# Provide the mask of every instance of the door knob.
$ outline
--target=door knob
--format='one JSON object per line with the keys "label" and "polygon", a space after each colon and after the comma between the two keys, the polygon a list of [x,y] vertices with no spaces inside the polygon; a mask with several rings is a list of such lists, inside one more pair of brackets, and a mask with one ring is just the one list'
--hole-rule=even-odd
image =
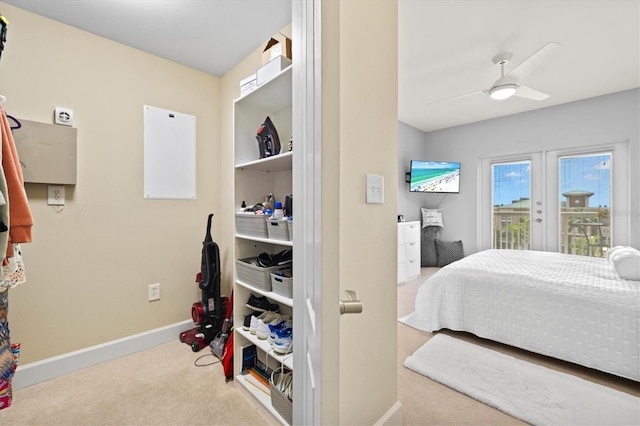
{"label": "door knob", "polygon": [[340,300],[340,314],[352,314],[361,313],[363,309],[362,302],[358,298],[357,292],[353,290],[345,290],[348,300]]}
{"label": "door knob", "polygon": [[537,222],[539,223],[543,221],[542,220],[541,218],[537,218],[536,221]]}

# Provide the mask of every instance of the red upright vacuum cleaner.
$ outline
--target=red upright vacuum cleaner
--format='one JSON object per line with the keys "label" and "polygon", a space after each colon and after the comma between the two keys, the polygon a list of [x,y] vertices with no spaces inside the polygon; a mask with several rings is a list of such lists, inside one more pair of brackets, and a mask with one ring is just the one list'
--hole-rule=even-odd
{"label": "red upright vacuum cleaner", "polygon": [[191,346],[192,350],[196,352],[209,345],[222,329],[229,300],[226,296],[221,296],[220,279],[220,257],[218,245],[211,238],[211,227],[213,215],[209,213],[205,238],[203,242],[201,262],[201,271],[197,274],[196,279],[201,290],[201,300],[193,304],[191,310],[192,319],[196,327],[180,333],[180,341]]}

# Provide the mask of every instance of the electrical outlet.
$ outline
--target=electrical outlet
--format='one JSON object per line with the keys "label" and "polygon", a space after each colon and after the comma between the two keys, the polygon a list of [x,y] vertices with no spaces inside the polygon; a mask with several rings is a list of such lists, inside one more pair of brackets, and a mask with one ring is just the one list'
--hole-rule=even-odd
{"label": "electrical outlet", "polygon": [[48,185],[48,205],[65,205],[65,187],[62,185]]}
{"label": "electrical outlet", "polygon": [[159,300],[160,298],[160,286],[159,282],[154,284],[150,284],[148,287],[148,301],[152,301]]}

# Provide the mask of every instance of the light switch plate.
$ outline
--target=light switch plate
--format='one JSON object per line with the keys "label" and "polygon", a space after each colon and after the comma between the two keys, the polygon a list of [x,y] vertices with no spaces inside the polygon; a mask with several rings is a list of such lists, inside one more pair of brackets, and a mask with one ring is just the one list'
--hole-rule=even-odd
{"label": "light switch plate", "polygon": [[383,204],[384,200],[384,177],[378,175],[366,174],[366,202],[369,204]]}

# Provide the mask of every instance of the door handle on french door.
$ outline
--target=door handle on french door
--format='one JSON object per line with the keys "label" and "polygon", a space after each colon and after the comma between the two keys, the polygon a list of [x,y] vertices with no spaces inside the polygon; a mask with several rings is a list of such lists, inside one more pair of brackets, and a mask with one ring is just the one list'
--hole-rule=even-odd
{"label": "door handle on french door", "polygon": [[538,221],[538,223],[542,222],[542,219],[541,218],[536,218],[538,219],[535,219],[537,223]]}
{"label": "door handle on french door", "polygon": [[348,300],[340,300],[339,305],[340,303],[340,314],[354,314],[361,313],[363,309],[362,302],[358,298],[357,292],[353,290],[345,290]]}

